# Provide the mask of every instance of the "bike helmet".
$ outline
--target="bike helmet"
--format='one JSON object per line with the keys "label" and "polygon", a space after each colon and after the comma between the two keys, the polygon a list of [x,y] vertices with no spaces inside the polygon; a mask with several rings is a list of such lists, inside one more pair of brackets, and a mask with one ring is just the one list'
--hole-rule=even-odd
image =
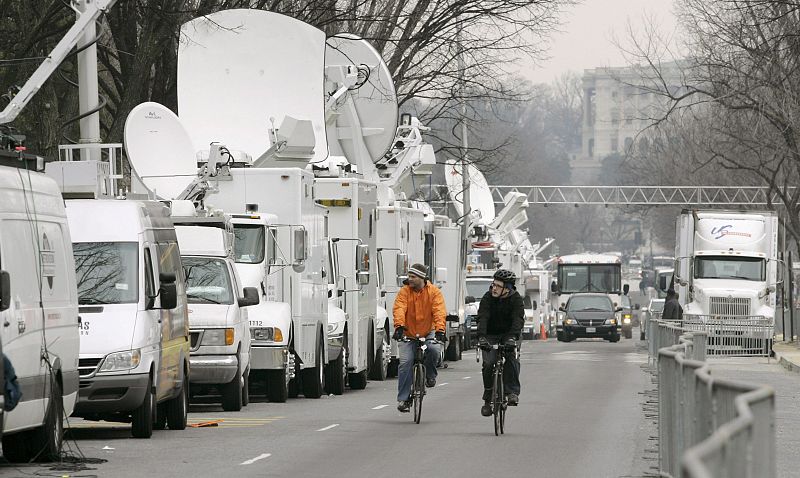
{"label": "bike helmet", "polygon": [[516,280],[516,275],[512,271],[504,269],[500,269],[494,273],[493,278],[495,280],[499,280],[505,283],[505,284],[509,284],[513,285]]}

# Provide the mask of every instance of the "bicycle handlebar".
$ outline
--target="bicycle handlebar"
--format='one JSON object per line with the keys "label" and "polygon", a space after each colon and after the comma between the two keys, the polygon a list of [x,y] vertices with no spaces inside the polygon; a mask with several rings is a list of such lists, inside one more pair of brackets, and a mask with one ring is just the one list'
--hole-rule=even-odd
{"label": "bicycle handlebar", "polygon": [[401,342],[421,342],[423,343],[429,341],[434,343],[443,345],[445,343],[434,338],[429,339],[425,337],[415,337],[417,338],[407,337],[405,336],[399,340],[396,341]]}

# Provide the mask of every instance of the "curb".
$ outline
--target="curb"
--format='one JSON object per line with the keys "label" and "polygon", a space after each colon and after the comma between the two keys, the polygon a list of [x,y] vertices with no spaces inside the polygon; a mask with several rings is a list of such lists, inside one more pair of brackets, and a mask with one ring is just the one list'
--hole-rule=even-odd
{"label": "curb", "polygon": [[800,365],[794,363],[788,360],[784,357],[779,355],[779,359],[778,360],[780,365],[788,371],[800,374]]}

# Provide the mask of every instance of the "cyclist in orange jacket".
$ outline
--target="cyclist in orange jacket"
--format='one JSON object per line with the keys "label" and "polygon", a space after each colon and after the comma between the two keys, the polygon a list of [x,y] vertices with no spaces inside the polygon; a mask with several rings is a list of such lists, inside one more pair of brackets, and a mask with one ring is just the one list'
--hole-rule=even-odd
{"label": "cyclist in orange jacket", "polygon": [[[441,342],[445,342],[446,312],[443,296],[439,288],[429,282],[427,267],[421,264],[415,264],[408,269],[408,284],[401,288],[395,299],[393,310],[394,328],[393,338],[398,341],[405,337],[426,337],[428,346],[425,352],[426,384],[429,388],[435,386],[437,374],[436,364],[441,353]],[[411,342],[399,342],[398,397],[398,411],[408,412],[411,404],[410,397],[415,344]]]}

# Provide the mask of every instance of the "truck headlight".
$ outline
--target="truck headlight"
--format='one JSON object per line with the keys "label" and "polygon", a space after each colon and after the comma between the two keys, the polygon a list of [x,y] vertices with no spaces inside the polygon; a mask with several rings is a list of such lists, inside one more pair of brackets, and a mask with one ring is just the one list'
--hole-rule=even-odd
{"label": "truck headlight", "polygon": [[251,328],[250,330],[252,339],[258,341],[279,342],[283,342],[283,337],[281,329],[277,327],[263,327],[259,328]]}
{"label": "truck headlight", "polygon": [[575,319],[567,318],[563,320],[564,325],[573,325],[577,324],[577,321]]}
{"label": "truck headlight", "polygon": [[604,321],[604,325],[616,325],[617,323],[616,319],[615,318],[611,318]]}
{"label": "truck headlight", "polygon": [[100,372],[104,372],[128,370],[138,367],[141,359],[141,354],[139,349],[132,350],[114,353],[107,355],[100,369]]}
{"label": "truck headlight", "polygon": [[214,346],[232,345],[234,342],[234,328],[226,328],[224,329],[206,329],[203,334],[201,345]]}

